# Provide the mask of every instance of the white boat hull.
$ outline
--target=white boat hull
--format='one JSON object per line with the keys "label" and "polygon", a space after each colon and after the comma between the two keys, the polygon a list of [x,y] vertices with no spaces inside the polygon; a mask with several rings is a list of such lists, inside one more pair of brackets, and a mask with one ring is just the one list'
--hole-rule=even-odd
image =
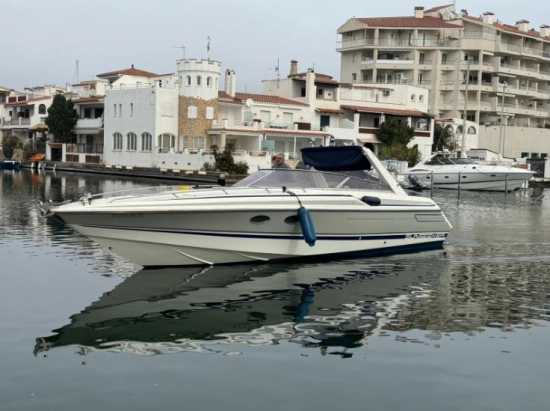
{"label": "white boat hull", "polygon": [[315,245],[311,247],[306,243],[301,235],[295,235],[296,239],[290,239],[286,236],[251,236],[245,233],[241,236],[237,233],[218,235],[214,234],[210,235],[190,233],[165,233],[78,226],[73,226],[74,229],[112,251],[142,266],[173,266],[226,264],[248,262],[263,262],[290,259],[303,259],[311,257],[323,257],[327,258],[371,254],[375,253],[384,254],[402,251],[411,251],[441,247],[448,232],[400,233],[369,235],[342,236],[338,241],[333,235],[318,235]]}

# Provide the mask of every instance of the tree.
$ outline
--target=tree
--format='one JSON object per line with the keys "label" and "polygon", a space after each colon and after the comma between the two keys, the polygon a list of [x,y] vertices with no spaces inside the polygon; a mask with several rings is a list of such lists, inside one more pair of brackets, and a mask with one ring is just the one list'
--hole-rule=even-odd
{"label": "tree", "polygon": [[71,100],[67,100],[64,95],[58,94],[54,96],[52,104],[48,110],[48,115],[46,118],[45,122],[49,130],[54,136],[54,141],[61,143],[69,143],[74,142],[74,136],[73,131],[78,119],[78,114],[74,108],[74,104]]}
{"label": "tree", "polygon": [[383,143],[379,153],[381,158],[386,159],[395,159],[403,161],[407,161],[409,165],[414,165],[420,161],[420,154],[418,151],[417,147],[409,148],[407,146],[412,140],[414,137],[414,129],[406,124],[403,124],[393,119],[389,119],[382,123],[376,132],[376,137]]}
{"label": "tree", "polygon": [[233,149],[233,145],[229,143],[225,147],[223,151],[219,151],[218,147],[214,144],[211,148],[215,159],[215,164],[214,168],[219,171],[226,172],[232,174],[247,174],[248,170],[248,165],[244,162],[235,162],[232,153]]}

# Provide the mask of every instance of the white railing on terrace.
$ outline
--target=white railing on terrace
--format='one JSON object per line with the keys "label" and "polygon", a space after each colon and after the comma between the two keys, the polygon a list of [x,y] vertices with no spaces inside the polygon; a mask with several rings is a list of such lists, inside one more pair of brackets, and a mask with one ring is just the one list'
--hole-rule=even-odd
{"label": "white railing on terrace", "polygon": [[413,60],[405,59],[378,59],[377,62],[377,64],[384,64],[403,65],[410,65],[414,64],[414,61]]}
{"label": "white railing on terrace", "polygon": [[517,53],[520,53],[521,51],[521,46],[510,44],[504,43],[500,43],[499,45],[502,50],[505,50]]}
{"label": "white railing on terrace", "polygon": [[371,38],[350,40],[344,40],[337,42],[337,48],[340,49],[368,46],[375,46],[398,47],[408,46],[417,47],[460,47],[460,39],[453,36],[452,38],[427,40],[422,38],[414,39],[401,39],[383,38],[375,39]]}
{"label": "white railing on terrace", "polygon": [[109,89],[114,90],[124,90],[155,88],[154,87],[169,89],[174,89],[178,87],[178,85],[174,83],[165,83],[163,82],[162,86],[157,85],[159,84],[149,83],[124,84],[113,85],[109,85]]}
{"label": "white railing on terrace", "polygon": [[496,38],[496,33],[478,32],[471,32],[467,31],[462,34],[464,39],[478,39],[493,40],[493,42]]}

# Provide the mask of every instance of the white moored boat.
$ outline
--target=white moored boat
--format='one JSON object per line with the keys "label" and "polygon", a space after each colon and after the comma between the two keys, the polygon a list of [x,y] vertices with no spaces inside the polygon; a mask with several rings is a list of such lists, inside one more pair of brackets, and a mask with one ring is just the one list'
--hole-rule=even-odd
{"label": "white moored boat", "polygon": [[502,164],[483,164],[466,157],[452,157],[447,153],[438,153],[424,162],[405,170],[402,175],[404,185],[417,188],[428,187],[447,189],[452,189],[490,191],[513,191],[525,184],[535,173],[526,169]]}
{"label": "white moored boat", "polygon": [[311,147],[302,150],[302,158],[311,170],[279,169],[260,170],[230,187],[169,187],[156,192],[146,191],[88,196],[75,202],[42,209],[45,214],[57,217],[77,231],[141,266],[211,265],[244,262],[260,262],[298,258],[336,257],[409,251],[441,247],[452,227],[438,205],[428,198],[408,196],[370,150],[357,146],[340,147]]}

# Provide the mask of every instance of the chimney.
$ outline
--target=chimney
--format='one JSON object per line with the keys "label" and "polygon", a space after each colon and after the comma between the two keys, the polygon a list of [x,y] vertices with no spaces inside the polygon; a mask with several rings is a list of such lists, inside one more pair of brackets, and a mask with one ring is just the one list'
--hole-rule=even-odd
{"label": "chimney", "polygon": [[529,31],[529,21],[524,19],[523,19],[516,22],[516,26],[518,30],[526,32]]}
{"label": "chimney", "polygon": [[298,61],[296,60],[291,60],[290,71],[289,76],[296,75],[298,72]]}
{"label": "chimney", "polygon": [[468,16],[468,11],[465,9],[461,9],[461,15],[464,16]]}
{"label": "chimney", "polygon": [[540,28],[540,36],[543,37],[549,37],[550,35],[550,26],[546,25],[541,25]]}
{"label": "chimney", "polygon": [[494,13],[488,11],[484,13],[483,14],[483,23],[493,25],[494,19]]}
{"label": "chimney", "polygon": [[414,9],[414,17],[417,18],[422,19],[424,16],[424,7],[422,6],[416,6]]}
{"label": "chimney", "polygon": [[225,73],[225,91],[229,96],[234,97],[235,97],[236,85],[236,76],[234,71],[229,69],[227,69]]}

